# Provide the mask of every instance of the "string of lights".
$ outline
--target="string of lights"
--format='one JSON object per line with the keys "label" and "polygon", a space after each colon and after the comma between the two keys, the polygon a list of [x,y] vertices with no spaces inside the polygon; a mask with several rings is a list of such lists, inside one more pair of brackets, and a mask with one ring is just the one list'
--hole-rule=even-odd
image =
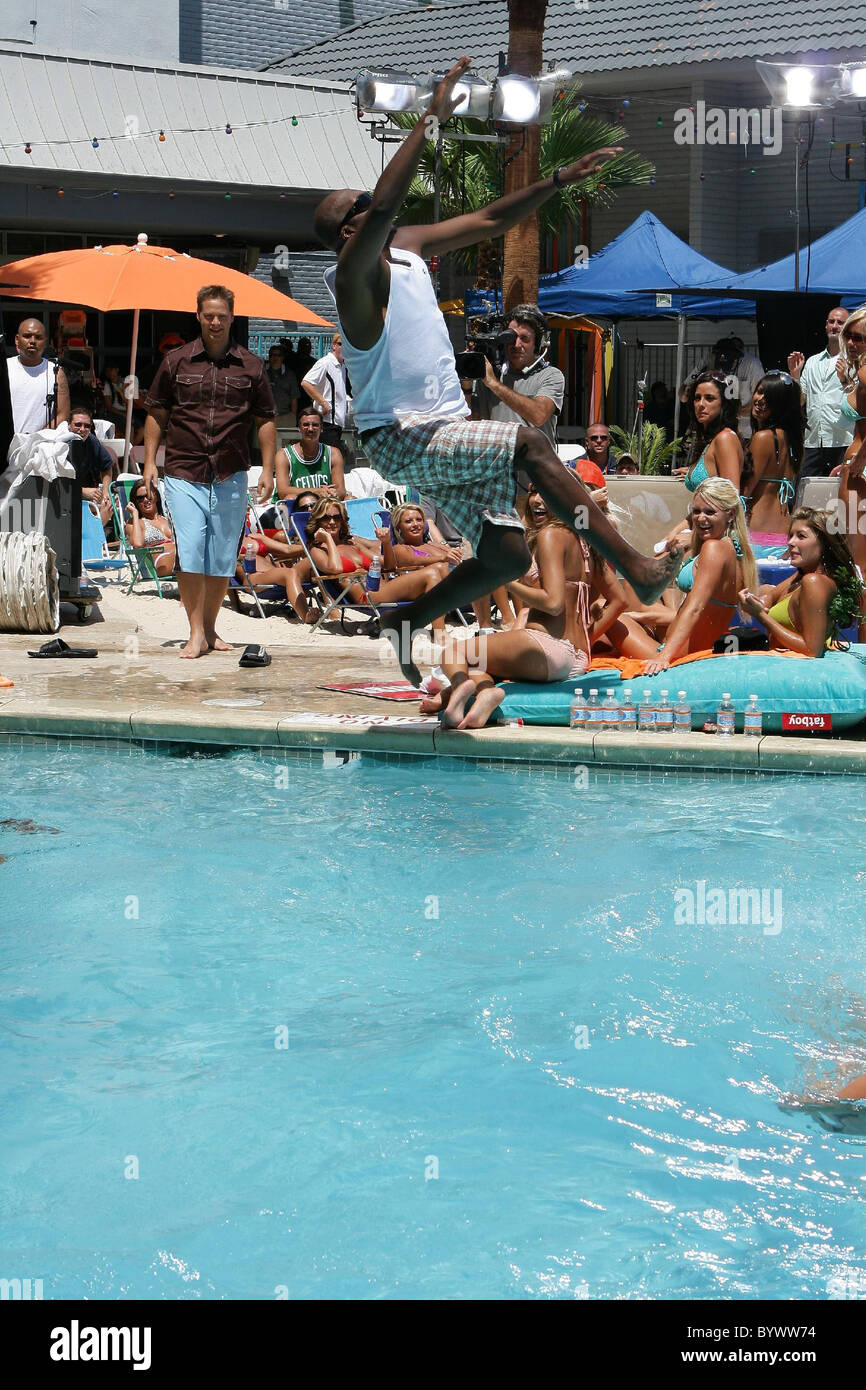
{"label": "string of lights", "polygon": [[[154,138],[160,143],[165,143],[169,137],[222,133],[229,137],[240,131],[276,126],[298,127],[303,121],[324,119],[334,116],[345,117],[351,108],[341,107],[328,110],[296,114],[245,122],[222,122],[218,125],[201,127],[156,127],[144,131],[129,126],[121,133],[102,135],[98,134],[62,139],[27,140],[24,144],[24,154],[32,155],[34,148],[65,148],[90,145],[94,150],[104,145],[150,138]],[[21,149],[21,140],[11,141],[0,142],[0,151],[10,152]]]}

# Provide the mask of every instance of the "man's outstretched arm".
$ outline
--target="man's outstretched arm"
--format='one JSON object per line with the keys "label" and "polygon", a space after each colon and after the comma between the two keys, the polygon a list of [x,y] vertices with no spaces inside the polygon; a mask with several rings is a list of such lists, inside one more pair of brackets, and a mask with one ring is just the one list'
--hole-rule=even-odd
{"label": "man's outstretched arm", "polygon": [[[395,246],[411,250],[424,257],[448,252],[501,236],[528,216],[562,187],[579,183],[621,153],[623,147],[603,147],[558,171],[560,181],[555,185],[552,176],[510,193],[477,211],[434,224],[410,226],[399,229],[394,239]],[[422,116],[409,138],[414,138],[425,123]]]}
{"label": "man's outstretched arm", "polygon": [[[379,304],[387,302],[387,284],[376,284],[384,273],[379,260],[391,236],[393,225],[406,197],[425,145],[429,117],[440,123],[449,119],[457,102],[453,95],[454,86],[471,65],[471,59],[463,57],[452,68],[436,89],[430,106],[384,170],[376,185],[370,206],[356,230],[352,229],[348,244],[339,256],[336,281],[340,317],[352,341],[361,347],[373,345],[362,341],[369,335],[364,323]],[[373,342],[378,337],[380,323],[374,327]]]}

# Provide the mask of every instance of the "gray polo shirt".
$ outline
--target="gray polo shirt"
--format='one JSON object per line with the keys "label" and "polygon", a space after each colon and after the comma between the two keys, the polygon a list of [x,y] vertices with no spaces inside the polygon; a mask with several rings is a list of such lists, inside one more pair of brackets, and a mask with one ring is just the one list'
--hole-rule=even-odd
{"label": "gray polo shirt", "polygon": [[[504,385],[519,394],[531,398],[545,396],[553,401],[555,409],[541,429],[555,448],[558,416],[563,404],[565,384],[564,374],[542,357],[524,371],[516,373],[507,367],[501,378]],[[510,423],[527,424],[523,417],[493,395],[484,384],[483,380],[479,380],[474,391],[481,418]]]}

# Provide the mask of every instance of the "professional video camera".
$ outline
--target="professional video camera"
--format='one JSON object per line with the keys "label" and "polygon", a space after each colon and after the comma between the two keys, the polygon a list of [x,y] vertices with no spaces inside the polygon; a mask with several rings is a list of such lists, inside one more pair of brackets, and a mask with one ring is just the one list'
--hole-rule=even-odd
{"label": "professional video camera", "polygon": [[468,319],[466,334],[467,350],[456,355],[457,374],[462,378],[477,379],[485,375],[485,361],[489,361],[498,375],[507,360],[507,348],[517,340],[513,329],[508,328],[508,318],[500,313],[481,316],[474,316]]}

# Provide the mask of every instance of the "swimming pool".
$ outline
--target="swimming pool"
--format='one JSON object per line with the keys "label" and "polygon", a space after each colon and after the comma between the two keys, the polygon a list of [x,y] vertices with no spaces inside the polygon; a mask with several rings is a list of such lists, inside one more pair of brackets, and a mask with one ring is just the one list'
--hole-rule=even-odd
{"label": "swimming pool", "polygon": [[[815,1298],[864,1296],[864,1141],[779,1109],[779,1096],[835,1069],[866,1072],[866,979],[861,938],[864,806],[856,778],[691,777],[492,768],[411,759],[301,760],[242,751],[203,757],[58,745],[1,747],[0,909],[3,943],[2,1178],[4,1277],[43,1278],[45,1298]],[[747,922],[732,921],[730,889],[757,890]]]}

